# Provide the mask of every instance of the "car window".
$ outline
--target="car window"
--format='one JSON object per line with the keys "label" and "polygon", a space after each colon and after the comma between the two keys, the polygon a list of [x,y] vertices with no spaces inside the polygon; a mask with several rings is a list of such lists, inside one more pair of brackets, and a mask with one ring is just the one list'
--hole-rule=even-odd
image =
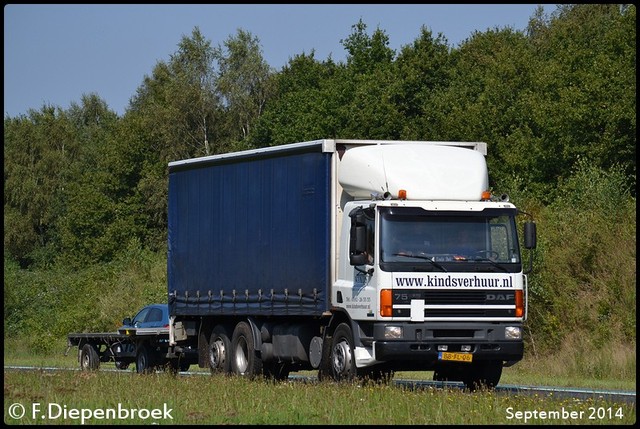
{"label": "car window", "polygon": [[146,322],[161,322],[163,321],[163,317],[162,310],[158,308],[152,308],[149,313],[147,317]]}
{"label": "car window", "polygon": [[136,325],[136,324],[144,322],[145,319],[151,308],[145,307],[137,313],[132,322],[132,325]]}

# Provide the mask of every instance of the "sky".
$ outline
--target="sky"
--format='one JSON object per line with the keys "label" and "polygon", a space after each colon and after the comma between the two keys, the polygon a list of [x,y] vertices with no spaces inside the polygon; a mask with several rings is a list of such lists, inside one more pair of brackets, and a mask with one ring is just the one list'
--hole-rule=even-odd
{"label": "sky", "polygon": [[[250,33],[258,39],[265,62],[278,71],[295,55],[313,53],[316,60],[323,61],[330,57],[336,62],[345,62],[346,53],[341,42],[352,33],[352,27],[362,19],[370,36],[377,29],[383,30],[389,38],[389,47],[397,52],[404,46],[411,45],[419,36],[423,26],[432,32],[433,38],[442,33],[450,47],[457,47],[475,32],[508,28],[524,32],[537,4],[189,4],[78,4],[4,4],[4,116],[13,118],[27,113],[31,109],[38,111],[45,105],[68,109],[72,102],[80,104],[82,95],[96,93],[117,115],[123,115],[145,76],[150,76],[158,62],[168,62],[177,51],[182,37],[190,37],[196,26],[213,47],[221,46],[240,29]],[[544,5],[547,14],[551,5]]]}

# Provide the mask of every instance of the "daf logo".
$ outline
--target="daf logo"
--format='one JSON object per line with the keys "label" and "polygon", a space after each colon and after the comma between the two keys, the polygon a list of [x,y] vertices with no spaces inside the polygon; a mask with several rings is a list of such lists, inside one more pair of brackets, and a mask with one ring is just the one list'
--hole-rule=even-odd
{"label": "daf logo", "polygon": [[510,301],[514,300],[514,294],[510,293],[495,293],[497,294],[488,293],[486,296],[486,300],[489,301]]}

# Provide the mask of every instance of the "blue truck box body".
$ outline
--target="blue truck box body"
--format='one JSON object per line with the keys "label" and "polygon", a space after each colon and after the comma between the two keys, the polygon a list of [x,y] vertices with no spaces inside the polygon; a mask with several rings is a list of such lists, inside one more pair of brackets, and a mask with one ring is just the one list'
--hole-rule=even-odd
{"label": "blue truck box body", "polygon": [[294,146],[281,150],[240,152],[232,156],[218,156],[199,158],[169,165],[168,234],[168,287],[170,311],[172,316],[249,315],[275,316],[320,315],[329,308],[331,233],[331,153],[324,153],[320,144]]}

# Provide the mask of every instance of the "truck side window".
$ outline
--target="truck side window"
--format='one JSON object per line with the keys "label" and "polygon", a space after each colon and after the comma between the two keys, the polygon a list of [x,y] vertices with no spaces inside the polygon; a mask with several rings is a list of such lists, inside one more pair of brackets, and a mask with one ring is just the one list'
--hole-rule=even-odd
{"label": "truck side window", "polygon": [[366,218],[367,240],[366,251],[368,262],[369,264],[373,263],[374,247],[375,238],[374,235],[375,228],[374,227],[374,218]]}

